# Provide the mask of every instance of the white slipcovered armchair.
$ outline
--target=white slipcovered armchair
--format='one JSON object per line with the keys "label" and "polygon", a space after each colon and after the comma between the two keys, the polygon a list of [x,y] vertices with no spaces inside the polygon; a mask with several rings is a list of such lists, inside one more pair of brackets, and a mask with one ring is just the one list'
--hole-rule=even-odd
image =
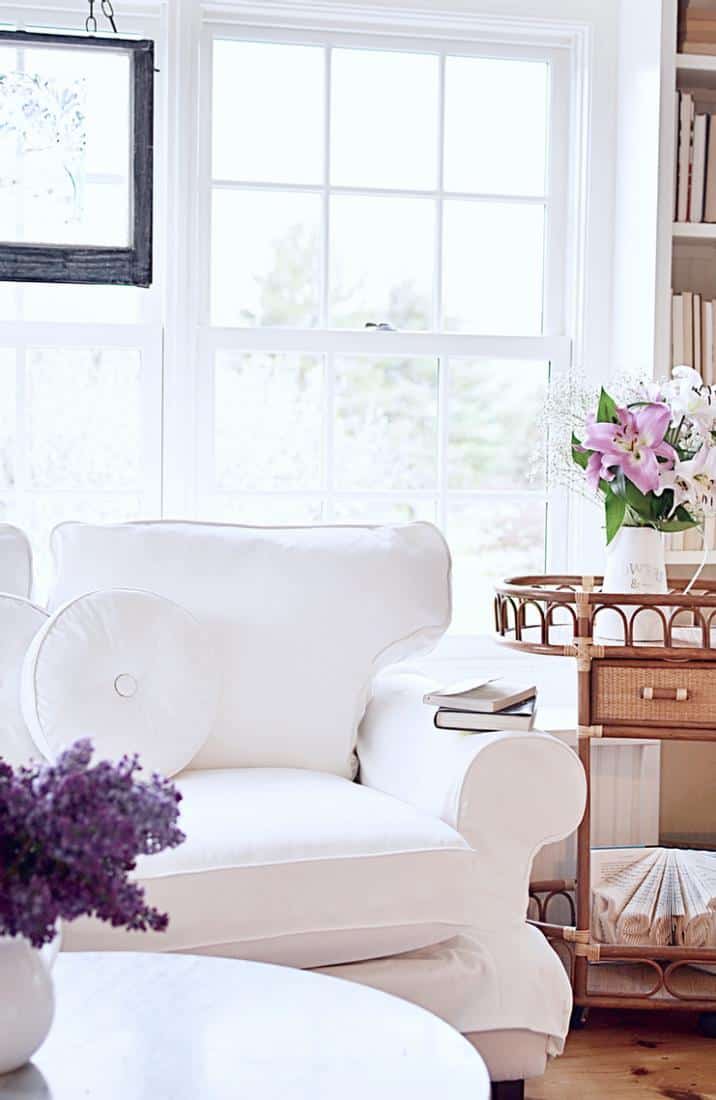
{"label": "white slipcovered armchair", "polygon": [[[400,662],[434,646],[450,620],[450,558],[442,536],[429,523],[387,527],[246,528],[206,524],[159,522],[106,526],[62,524],[53,535],[56,572],[49,603],[50,612],[87,593],[126,588],[148,591],[186,607],[205,629],[220,695],[207,739],[176,781],[183,794],[180,821],[188,840],[178,848],[142,860],[136,872],[151,902],[170,913],[169,931],[139,936],[84,919],[65,928],[64,949],[168,950],[255,959],[318,970],[378,987],[421,1004],[469,1035],[488,1063],[497,1096],[519,1096],[522,1078],[543,1073],[548,1056],[560,1053],[569,1022],[572,995],[562,965],[542,936],[525,921],[530,864],[539,848],[574,831],[583,811],[586,785],[578,759],[563,743],[541,733],[465,735],[435,730],[422,698],[431,681],[401,670]],[[63,683],[64,660],[77,662],[77,648],[107,720],[131,736],[134,699],[112,697],[113,686],[129,673],[145,706],[156,690],[157,653],[127,669],[127,639],[114,646],[115,623],[102,620],[102,666],[94,671],[90,625],[59,633],[50,668],[39,667],[36,651],[23,705],[52,743],[72,735],[72,694],[82,686]],[[6,587],[21,594],[29,581],[8,528],[0,540]],[[17,730],[12,745],[0,730],[0,755],[18,755]],[[152,729],[152,737],[172,737],[171,729]],[[26,734],[25,754],[37,753]],[[172,699],[159,700],[170,713]]]}

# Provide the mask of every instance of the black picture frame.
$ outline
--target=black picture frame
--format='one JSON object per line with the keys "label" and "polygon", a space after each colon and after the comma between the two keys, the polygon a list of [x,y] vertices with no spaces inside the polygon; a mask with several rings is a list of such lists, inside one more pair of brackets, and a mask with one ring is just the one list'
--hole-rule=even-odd
{"label": "black picture frame", "polygon": [[154,42],[148,39],[100,38],[73,35],[16,31],[0,31],[0,44],[9,43],[45,48],[126,51],[130,57],[132,174],[130,221],[133,239],[128,247],[29,244],[0,240],[0,281],[126,285],[149,287],[152,281],[153,259]]}

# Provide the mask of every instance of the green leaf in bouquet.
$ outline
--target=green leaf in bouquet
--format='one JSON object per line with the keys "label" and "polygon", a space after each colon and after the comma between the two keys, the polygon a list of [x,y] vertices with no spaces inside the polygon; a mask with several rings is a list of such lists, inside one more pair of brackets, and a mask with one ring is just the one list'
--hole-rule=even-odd
{"label": "green leaf in bouquet", "polygon": [[630,512],[647,524],[657,518],[659,504],[659,500],[653,496],[644,494],[629,480],[625,476],[623,471],[619,468],[611,485],[613,493],[623,499]]}
{"label": "green leaf in bouquet", "polygon": [[680,505],[675,509],[674,516],[675,518],[680,520],[698,525],[699,520],[697,522],[684,505]]}
{"label": "green leaf in bouquet", "polygon": [[684,531],[691,528],[699,526],[699,522],[691,517],[687,520],[673,519],[659,520],[658,529],[665,533],[674,533]]}
{"label": "green leaf in bouquet", "polygon": [[582,469],[585,470],[587,466],[591,452],[583,450],[581,443],[573,431],[571,441],[572,457],[574,462]]}
{"label": "green leaf in bouquet", "polygon": [[674,495],[672,489],[665,489],[659,496],[654,498],[655,519],[659,521],[671,518],[674,511]]}
{"label": "green leaf in bouquet", "polygon": [[596,418],[598,422],[612,422],[616,423],[618,421],[616,401],[601,387]]}
{"label": "green leaf in bouquet", "polygon": [[659,511],[660,502],[658,497],[653,494],[644,494],[629,480],[624,478],[624,493],[628,507],[640,517],[648,520],[657,518]]}
{"label": "green leaf in bouquet", "polygon": [[626,511],[626,498],[622,495],[618,495],[610,489],[607,492],[605,498],[605,509],[606,525],[607,545],[612,541],[623,523]]}
{"label": "green leaf in bouquet", "polygon": [[659,529],[667,533],[678,532],[700,526],[700,521],[694,518],[683,505],[680,505],[674,510],[673,514],[668,516],[659,522]]}

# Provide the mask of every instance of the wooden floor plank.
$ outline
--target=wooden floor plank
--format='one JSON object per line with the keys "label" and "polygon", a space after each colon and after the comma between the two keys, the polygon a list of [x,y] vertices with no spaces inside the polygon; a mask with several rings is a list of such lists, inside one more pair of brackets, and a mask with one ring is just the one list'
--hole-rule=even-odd
{"label": "wooden floor plank", "polygon": [[696,1029],[696,1016],[690,1013],[644,1012],[600,1012],[593,1009],[585,1027],[570,1034],[563,1057],[552,1062],[543,1078],[529,1082],[526,1091],[528,1100],[664,1100],[716,1100],[716,1039],[703,1038]]}

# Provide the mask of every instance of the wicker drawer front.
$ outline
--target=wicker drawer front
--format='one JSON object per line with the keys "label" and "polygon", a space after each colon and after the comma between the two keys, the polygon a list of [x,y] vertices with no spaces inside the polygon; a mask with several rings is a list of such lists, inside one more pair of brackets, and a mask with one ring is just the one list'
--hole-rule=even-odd
{"label": "wicker drawer front", "polygon": [[661,663],[636,665],[631,662],[620,664],[598,661],[592,666],[592,722],[599,724],[618,722],[639,724],[716,726],[716,666],[710,665],[696,667],[665,666]]}

